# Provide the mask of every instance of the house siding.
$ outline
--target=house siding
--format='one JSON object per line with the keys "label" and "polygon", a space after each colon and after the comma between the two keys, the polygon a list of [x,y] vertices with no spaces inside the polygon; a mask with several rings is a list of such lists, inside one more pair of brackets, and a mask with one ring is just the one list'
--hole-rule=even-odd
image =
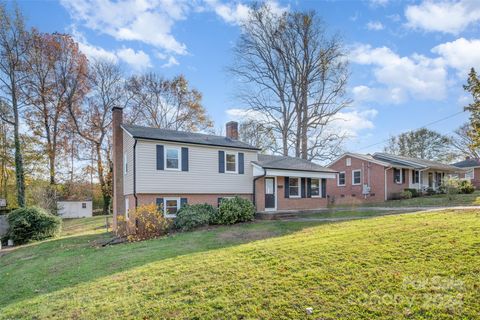
{"label": "house siding", "polygon": [[[345,186],[337,186],[338,177],[338,173],[335,179],[327,179],[327,195],[328,193],[330,203],[337,204],[357,204],[368,202],[381,202],[385,200],[385,167],[379,164],[354,157],[350,155],[345,155],[333,163],[329,165],[329,168],[339,172],[345,172]],[[360,185],[352,185],[352,171],[361,169],[361,181]],[[370,194],[365,197],[362,193],[363,184],[368,184],[370,187]],[[346,162],[347,157],[351,159],[351,165],[347,167]],[[393,180],[393,175],[391,179]]]}
{"label": "house siding", "polygon": [[[252,194],[253,182],[252,166],[251,162],[257,160],[257,155],[256,151],[217,147],[192,145],[177,143],[169,143],[161,141],[154,141],[138,140],[136,148],[136,193],[142,194]],[[184,147],[188,147],[189,151],[189,171],[157,170],[156,165],[156,145],[159,144],[165,146]],[[218,158],[219,150],[231,152],[240,152],[244,153],[244,174],[234,173],[219,173],[218,166]]]}
{"label": "house siding", "polygon": [[122,170],[124,189],[124,195],[133,194],[133,148],[135,141],[128,133],[124,131],[123,134],[123,149],[122,160],[125,153],[127,156],[127,168],[128,166],[127,174],[125,174],[124,169],[124,165],[123,163]]}

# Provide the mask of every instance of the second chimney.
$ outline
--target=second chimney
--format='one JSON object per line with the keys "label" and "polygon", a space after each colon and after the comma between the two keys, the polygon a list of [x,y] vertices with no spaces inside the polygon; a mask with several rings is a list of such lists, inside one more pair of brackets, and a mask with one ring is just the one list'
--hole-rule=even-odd
{"label": "second chimney", "polygon": [[231,121],[226,123],[226,137],[227,137],[234,140],[238,140],[238,123],[235,121]]}

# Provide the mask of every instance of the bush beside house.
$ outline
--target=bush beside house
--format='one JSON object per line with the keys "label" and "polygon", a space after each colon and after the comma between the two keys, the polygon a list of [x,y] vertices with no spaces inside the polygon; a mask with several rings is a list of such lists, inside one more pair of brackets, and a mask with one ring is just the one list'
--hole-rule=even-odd
{"label": "bush beside house", "polygon": [[186,204],[177,213],[174,224],[176,228],[183,231],[187,231],[193,229],[197,227],[205,226],[209,224],[211,217],[215,216],[217,210],[212,206],[208,204],[198,204],[190,205]]}

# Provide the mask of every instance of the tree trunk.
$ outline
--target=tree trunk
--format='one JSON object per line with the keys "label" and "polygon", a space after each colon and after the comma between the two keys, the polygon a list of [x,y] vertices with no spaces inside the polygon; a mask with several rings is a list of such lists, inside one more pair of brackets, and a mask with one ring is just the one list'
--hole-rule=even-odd
{"label": "tree trunk", "polygon": [[101,146],[100,144],[96,144],[97,162],[97,167],[98,175],[102,193],[103,200],[103,204],[102,213],[106,216],[109,212],[110,196],[109,187],[105,181],[103,163],[102,161]]}
{"label": "tree trunk", "polygon": [[[19,128],[19,117],[18,106],[16,96],[16,92],[12,96],[12,103],[14,114],[14,134],[15,156],[15,165],[16,177],[17,197],[18,207],[25,207],[25,182],[24,173],[23,158],[22,154],[20,137]],[[12,88],[15,88],[15,84],[12,80]],[[11,90],[15,92],[15,89]]]}

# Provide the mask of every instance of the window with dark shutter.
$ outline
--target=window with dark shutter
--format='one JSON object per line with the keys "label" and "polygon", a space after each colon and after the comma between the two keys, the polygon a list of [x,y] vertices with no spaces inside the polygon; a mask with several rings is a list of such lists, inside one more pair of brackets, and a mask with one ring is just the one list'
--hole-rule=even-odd
{"label": "window with dark shutter", "polygon": [[322,179],[321,180],[321,196],[322,198],[326,198],[327,197],[326,188],[326,179],[324,178]]}
{"label": "window with dark shutter", "polygon": [[182,163],[181,170],[184,171],[189,171],[189,149],[186,147],[182,147],[181,150],[182,155],[181,159]]}
{"label": "window with dark shutter", "polygon": [[218,167],[219,173],[225,173],[225,155],[224,151],[218,151]]}
{"label": "window with dark shutter", "polygon": [[240,174],[244,174],[244,153],[239,152],[238,155],[238,173]]}
{"label": "window with dark shutter", "polygon": [[163,198],[156,198],[157,211],[158,210],[162,212],[163,212]]}
{"label": "window with dark shutter", "polygon": [[301,198],[306,198],[306,191],[305,193],[306,189],[305,187],[306,183],[306,178],[301,178]]}
{"label": "window with dark shutter", "polygon": [[289,182],[289,177],[285,177],[284,180],[285,181],[284,184],[284,196],[285,198],[289,198],[289,191],[290,187]]}
{"label": "window with dark shutter", "polygon": [[180,204],[182,205],[179,207],[182,207],[188,203],[188,199],[186,198],[181,198]]}
{"label": "window with dark shutter", "polygon": [[164,146],[162,145],[156,145],[156,166],[157,170],[164,170]]}
{"label": "window with dark shutter", "polygon": [[307,198],[311,198],[312,194],[312,180],[311,178],[307,178]]}

